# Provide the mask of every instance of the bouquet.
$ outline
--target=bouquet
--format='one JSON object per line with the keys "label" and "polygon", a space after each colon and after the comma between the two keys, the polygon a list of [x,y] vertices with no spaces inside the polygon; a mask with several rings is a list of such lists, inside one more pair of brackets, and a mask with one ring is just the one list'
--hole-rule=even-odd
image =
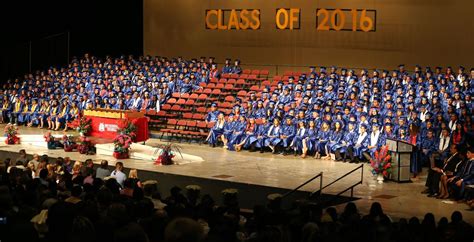
{"label": "bouquet", "polygon": [[18,136],[18,128],[16,125],[8,124],[7,124],[4,129],[5,135],[7,137],[5,141],[6,144],[18,144],[20,143],[20,139]]}
{"label": "bouquet", "polygon": [[50,133],[52,132],[46,132],[48,133],[44,134],[44,137],[45,141],[49,143],[50,142],[54,141],[54,136]]}
{"label": "bouquet", "polygon": [[388,177],[388,175],[391,171],[391,157],[388,152],[388,146],[383,146],[378,150],[376,150],[374,156],[370,161],[372,169],[372,174],[377,175],[381,174],[385,177]]}
{"label": "bouquet", "polygon": [[49,149],[56,149],[56,144],[54,136],[50,133],[52,132],[48,132],[43,136],[45,140],[47,143],[48,150]]}
{"label": "bouquet", "polygon": [[114,140],[114,157],[118,159],[121,159],[128,158],[128,154],[130,147],[132,143],[132,139],[129,135],[123,134],[119,134]]}
{"label": "bouquet", "polygon": [[120,128],[117,131],[118,135],[119,134],[127,135],[131,137],[132,141],[135,141],[136,137],[136,129],[137,129],[135,125],[131,122],[127,120],[126,120],[120,124]]}
{"label": "bouquet", "polygon": [[157,147],[161,149],[160,154],[155,162],[156,165],[162,164],[163,165],[170,165],[174,164],[173,160],[171,160],[175,157],[175,153],[178,153],[182,158],[181,150],[183,149],[178,145],[170,143],[166,144],[161,144]]}
{"label": "bouquet", "polygon": [[93,149],[94,147],[90,139],[85,136],[80,136],[79,141],[77,147],[79,153],[84,154],[93,154]]}
{"label": "bouquet", "polygon": [[72,127],[78,131],[78,132],[83,134],[86,135],[91,131],[91,124],[92,120],[86,117],[83,116],[78,119],[75,119],[71,124]]}
{"label": "bouquet", "polygon": [[75,148],[76,148],[76,145],[74,141],[72,136],[70,135],[64,134],[62,138],[63,142],[64,149],[66,152],[70,152],[71,151]]}

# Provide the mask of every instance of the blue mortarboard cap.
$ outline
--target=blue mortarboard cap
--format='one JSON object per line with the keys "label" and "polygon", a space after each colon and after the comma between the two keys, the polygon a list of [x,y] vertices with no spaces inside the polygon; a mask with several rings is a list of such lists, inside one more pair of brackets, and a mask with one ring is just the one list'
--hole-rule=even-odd
{"label": "blue mortarboard cap", "polygon": [[217,103],[213,103],[212,102],[211,107],[217,107]]}

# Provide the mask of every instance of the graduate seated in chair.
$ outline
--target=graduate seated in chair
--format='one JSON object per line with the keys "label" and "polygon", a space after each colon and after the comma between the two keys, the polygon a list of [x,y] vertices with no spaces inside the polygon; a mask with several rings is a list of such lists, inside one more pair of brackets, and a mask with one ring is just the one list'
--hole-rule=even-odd
{"label": "graduate seated in chair", "polygon": [[224,132],[224,127],[226,126],[226,122],[224,114],[222,112],[218,114],[217,119],[217,120],[214,125],[211,129],[208,136],[207,135],[206,142],[212,147],[216,147],[218,141],[223,138],[222,137]]}
{"label": "graduate seated in chair", "polygon": [[330,136],[329,135],[329,140],[325,146],[325,150],[326,156],[321,159],[331,160],[335,160],[335,151],[341,147],[340,145],[340,141],[341,141],[343,137],[342,122],[338,120],[334,122],[334,130],[332,130]]}
{"label": "graduate seated in chair", "polygon": [[307,156],[308,152],[312,154],[315,150],[315,146],[314,145],[316,141],[318,132],[318,129],[314,120],[309,120],[308,125],[307,131],[305,131],[306,134],[302,141],[302,151],[301,158],[305,158]]}
{"label": "graduate seated in chair", "polygon": [[341,161],[346,162],[346,154],[348,147],[351,147],[355,145],[357,141],[358,135],[355,128],[356,126],[354,122],[349,122],[348,125],[347,130],[344,134],[342,140],[338,143],[338,147],[335,147],[335,157],[337,161]]}
{"label": "graduate seated in chair", "polygon": [[28,127],[32,127],[34,125],[38,125],[38,118],[39,114],[40,106],[38,103],[38,101],[35,97],[33,100],[32,98],[32,102],[31,106],[30,111],[27,117],[27,125]]}
{"label": "graduate seated in chair", "polygon": [[382,143],[383,139],[379,124],[377,123],[372,123],[372,131],[369,135],[369,146],[368,144],[367,149],[363,154],[363,155],[367,161],[370,161],[371,159],[374,155],[376,150],[380,148],[380,147],[384,145],[384,143]]}
{"label": "graduate seated in chair", "polygon": [[60,110],[55,118],[54,123],[55,121],[55,131],[59,130],[62,125],[66,126],[67,114],[68,116],[69,110],[69,105],[67,100],[65,99],[62,104],[58,109]]}
{"label": "graduate seated in chair", "polygon": [[331,133],[330,126],[328,121],[323,121],[321,128],[318,133],[314,144],[315,150],[315,156],[316,160],[321,158],[323,154],[327,156],[325,147],[329,140]]}
{"label": "graduate seated in chair", "polygon": [[[239,142],[234,145],[234,149],[239,152],[243,147],[248,148],[248,147],[253,145],[257,140],[257,136],[258,126],[256,123],[255,119],[253,116],[249,116],[249,121],[246,125],[245,130],[240,138]],[[238,141],[233,141],[236,142]],[[254,149],[255,151],[255,146]]]}
{"label": "graduate seated in chair", "polygon": [[49,117],[47,121],[48,121],[48,129],[51,130],[55,130],[56,126],[56,120],[59,113],[60,108],[58,102],[59,101],[53,100],[51,106],[49,110]]}
{"label": "graduate seated in chair", "polygon": [[290,149],[291,149],[290,143],[291,143],[296,134],[296,129],[294,124],[293,123],[293,116],[288,115],[285,119],[285,123],[282,127],[282,132],[280,136],[282,142],[281,143],[282,152],[285,156],[286,155],[288,154]]}
{"label": "graduate seated in chair", "polygon": [[369,143],[370,141],[370,137],[367,131],[368,126],[366,124],[362,124],[359,128],[359,133],[357,137],[356,141],[353,146],[348,146],[347,151],[344,155],[344,159],[345,161],[348,157],[350,161],[350,163],[357,163],[363,159],[363,156],[364,152],[368,150]]}
{"label": "graduate seated in chair", "polygon": [[303,151],[303,143],[305,138],[307,137],[308,133],[306,128],[305,121],[304,119],[300,119],[298,122],[298,128],[294,137],[289,147],[293,150],[294,155],[296,156],[298,153]]}
{"label": "graduate seated in chair", "polygon": [[278,151],[279,146],[282,141],[281,139],[282,131],[282,127],[280,123],[280,119],[276,117],[273,121],[273,125],[270,126],[265,136],[264,140],[264,144],[261,148],[261,152],[265,148],[270,148],[275,155]]}

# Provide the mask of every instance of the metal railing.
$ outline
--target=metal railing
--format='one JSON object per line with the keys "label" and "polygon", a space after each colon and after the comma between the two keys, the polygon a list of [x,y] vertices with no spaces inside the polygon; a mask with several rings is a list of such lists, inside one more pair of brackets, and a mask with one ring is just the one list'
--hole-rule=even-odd
{"label": "metal railing", "polygon": [[360,169],[361,171],[361,176],[359,181],[335,195],[337,197],[349,190],[351,190],[351,199],[353,196],[353,191],[354,187],[363,183],[363,178],[364,168],[363,170],[364,164],[361,164],[361,165],[348,172],[342,176],[328,184],[321,188],[320,189],[320,190],[314,192],[309,196],[314,197],[320,196],[323,190],[331,186],[344,178]]}
{"label": "metal railing", "polygon": [[299,190],[302,187],[310,183],[314,180],[318,178],[319,178],[320,182],[320,190],[322,189],[323,177],[323,172],[320,172],[320,173],[308,180],[294,189],[282,195],[283,198],[287,197],[292,194]]}

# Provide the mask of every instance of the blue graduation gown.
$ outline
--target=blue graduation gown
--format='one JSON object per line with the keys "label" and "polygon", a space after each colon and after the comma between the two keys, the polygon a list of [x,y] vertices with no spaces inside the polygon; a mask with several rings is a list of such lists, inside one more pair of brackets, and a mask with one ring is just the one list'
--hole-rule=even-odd
{"label": "blue graduation gown", "polygon": [[270,126],[267,132],[266,137],[264,140],[264,146],[267,147],[272,146],[276,146],[282,142],[281,138],[280,140],[280,135],[281,135],[283,131],[281,130],[283,129],[281,125],[280,126],[276,126],[272,125],[273,126]]}
{"label": "blue graduation gown", "polygon": [[308,151],[312,152],[315,150],[315,146],[314,145],[317,139],[318,131],[315,127],[315,129],[309,129],[308,127],[306,134],[307,132],[306,138],[302,141],[305,142],[306,146],[308,150]]}
{"label": "blue graduation gown", "polygon": [[329,141],[326,145],[326,150],[331,153],[336,151],[336,149],[340,148],[339,142],[342,140],[343,136],[343,132],[342,130],[337,132],[337,131],[333,130],[335,131],[331,131],[330,138],[329,136]]}
{"label": "blue graduation gown", "polygon": [[234,150],[234,145],[239,144],[245,137],[245,130],[247,126],[247,122],[236,122],[233,133],[231,135],[227,146],[229,150]]}
{"label": "blue graduation gown", "polygon": [[211,127],[210,134],[208,139],[208,143],[210,144],[214,144],[214,145],[218,142],[218,138],[222,135],[224,131],[224,127],[226,126],[226,122],[224,121],[223,123],[219,124],[219,122],[216,122],[212,128]]}
{"label": "blue graduation gown", "polygon": [[370,141],[370,134],[366,133],[366,136],[362,139],[361,143],[357,144],[357,140],[358,141],[360,136],[364,134],[358,134],[357,138],[355,139],[354,148],[354,155],[360,159],[364,158],[363,157],[363,153],[368,150],[368,148]]}
{"label": "blue graduation gown", "polygon": [[326,131],[320,130],[319,131],[317,135],[317,139],[316,139],[314,144],[315,150],[321,154],[324,154],[325,152],[325,145],[329,142],[330,134],[331,136],[331,132],[330,130]]}
{"label": "blue graduation gown", "polygon": [[255,136],[250,136],[246,145],[247,145],[247,147],[251,145],[255,142],[256,142],[255,148],[261,148],[265,146],[264,142],[267,137],[268,132],[271,126],[272,126],[271,123],[266,122],[268,123],[258,125],[257,127],[256,134]]}
{"label": "blue graduation gown", "polygon": [[287,137],[285,138],[281,138],[282,140],[282,146],[286,148],[287,147],[288,147],[295,136],[296,134],[296,129],[294,125],[285,125],[287,124],[283,125],[282,134],[280,134]]}
{"label": "blue graduation gown", "polygon": [[338,144],[339,147],[335,149],[337,150],[338,148],[341,153],[345,153],[347,151],[347,147],[352,146],[354,146],[357,141],[358,135],[358,133],[354,130],[352,131],[348,131],[344,134],[342,139],[341,140]]}
{"label": "blue graduation gown", "polygon": [[304,128],[299,128],[296,133],[296,134],[293,139],[291,144],[294,151],[301,151],[303,147],[303,141],[307,136],[308,138],[308,129]]}

